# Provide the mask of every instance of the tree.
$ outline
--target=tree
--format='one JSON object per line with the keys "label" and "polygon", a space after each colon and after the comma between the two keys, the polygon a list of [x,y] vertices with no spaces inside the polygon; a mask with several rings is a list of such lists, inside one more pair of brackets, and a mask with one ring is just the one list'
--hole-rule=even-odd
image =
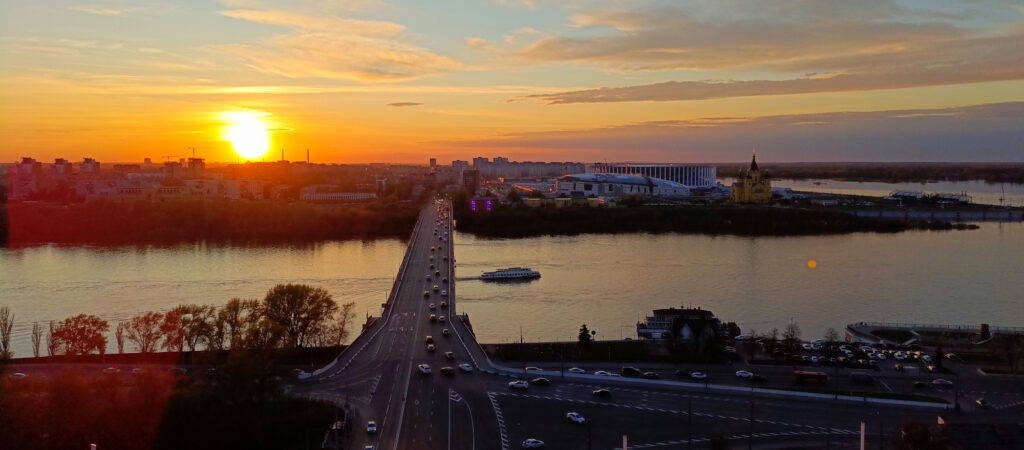
{"label": "tree", "polygon": [[125,321],[119,321],[115,329],[115,339],[119,354],[124,354],[125,333],[127,325]]}
{"label": "tree", "polygon": [[140,353],[149,353],[155,351],[162,335],[161,327],[164,318],[163,314],[156,312],[148,312],[140,315],[132,317],[127,324],[125,330],[127,339],[135,345]]}
{"label": "tree", "polygon": [[229,348],[234,348],[238,347],[238,343],[243,335],[242,331],[243,325],[243,300],[234,297],[218,310],[215,325],[222,347],[225,339]]}
{"label": "tree", "polygon": [[43,330],[38,322],[34,322],[31,334],[31,339],[33,350],[34,357],[38,358],[40,355],[40,347],[43,337]]}
{"label": "tree", "polygon": [[323,338],[319,340],[318,345],[340,345],[348,338],[351,332],[351,327],[355,314],[354,310],[355,306],[355,302],[349,302],[341,305],[333,320],[333,324],[327,329]]}
{"label": "tree", "polygon": [[10,343],[12,328],[13,330],[14,317],[9,308],[5,306],[0,308],[0,360],[5,360],[13,357],[13,353],[10,349]]}
{"label": "tree", "polygon": [[590,348],[592,340],[592,334],[585,323],[581,325],[578,334],[578,344],[580,348],[585,350]]}
{"label": "tree", "polygon": [[799,327],[796,323],[792,322],[786,326],[783,332],[783,339],[787,348],[791,351],[793,351],[799,342],[801,335],[801,331]]}
{"label": "tree", "polygon": [[511,203],[518,204],[523,202],[522,197],[516,188],[511,189],[506,197],[507,201]]}
{"label": "tree", "polygon": [[109,329],[109,324],[105,320],[93,315],[80,314],[66,319],[57,324],[52,333],[52,339],[58,349],[69,355],[83,355],[95,352],[101,354],[105,353],[107,340],[105,335]]}
{"label": "tree", "polygon": [[216,311],[214,307],[206,305],[201,305],[192,304],[183,306],[182,327],[184,344],[188,346],[189,350],[194,352],[200,346],[210,347],[214,339],[215,330]]}
{"label": "tree", "polygon": [[276,285],[269,290],[263,301],[263,315],[271,322],[277,325],[283,333],[285,346],[295,348],[303,347],[309,344],[312,339],[324,332],[325,328],[338,307],[328,292],[321,288],[314,288],[307,285],[295,284]]}
{"label": "tree", "polygon": [[59,349],[59,343],[55,339],[54,334],[56,330],[55,322],[51,320],[48,326],[48,332],[46,337],[47,349],[48,356],[52,356],[56,355]]}
{"label": "tree", "polygon": [[834,343],[839,341],[839,335],[836,329],[831,327],[827,329],[824,337],[825,341],[830,343]]}
{"label": "tree", "polygon": [[179,352],[183,350],[185,333],[184,326],[184,317],[187,312],[187,308],[184,304],[173,308],[163,315],[163,320],[160,325],[159,329],[163,339],[162,347],[169,352]]}

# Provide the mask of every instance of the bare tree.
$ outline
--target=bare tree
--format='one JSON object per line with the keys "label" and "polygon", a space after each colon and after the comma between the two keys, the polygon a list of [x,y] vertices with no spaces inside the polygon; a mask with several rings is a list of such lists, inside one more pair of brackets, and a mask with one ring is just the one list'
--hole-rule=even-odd
{"label": "bare tree", "polygon": [[52,356],[56,355],[59,351],[60,346],[58,341],[54,338],[55,328],[55,322],[51,320],[49,324],[48,332],[46,336],[47,350],[48,356]]}
{"label": "bare tree", "polygon": [[276,324],[284,332],[284,342],[285,346],[294,348],[303,347],[309,344],[329,326],[332,317],[339,307],[325,289],[298,284],[276,285],[269,290],[263,301],[263,313],[265,318]]}
{"label": "bare tree", "polygon": [[152,352],[156,349],[162,335],[161,326],[164,318],[163,314],[156,312],[149,312],[136,316],[130,319],[126,326],[125,330],[127,339],[135,345],[141,353],[148,353]]}
{"label": "bare tree", "polygon": [[38,358],[40,355],[40,346],[43,339],[43,330],[38,322],[34,322],[31,334],[31,339],[33,350],[34,357]]}
{"label": "bare tree", "polygon": [[216,310],[213,306],[191,304],[193,305],[184,305],[186,313],[182,318],[183,340],[184,344],[188,346],[189,351],[194,351],[201,346],[208,348],[212,346],[216,332],[215,322],[216,320]]}
{"label": "bare tree", "polygon": [[801,331],[799,326],[794,322],[789,323],[791,324],[787,324],[783,332],[783,339],[787,347],[791,352],[795,349],[800,340],[801,335]]}
{"label": "bare tree", "polygon": [[76,355],[82,355],[96,352],[100,354],[105,354],[107,339],[104,334],[109,331],[109,325],[105,320],[93,315],[80,314],[68,318],[58,324],[51,333],[53,340],[65,354]]}
{"label": "bare tree", "polygon": [[160,331],[163,337],[162,347],[169,352],[178,352],[182,351],[184,344],[184,316],[187,311],[183,304],[172,309],[163,315],[163,320],[160,326]]}
{"label": "bare tree", "polygon": [[350,335],[352,323],[355,317],[354,307],[355,309],[355,302],[350,302],[342,304],[332,319],[333,323],[329,327],[325,327],[320,335],[315,338],[313,344],[319,346],[329,346],[342,344]]}
{"label": "bare tree", "polygon": [[838,331],[834,328],[829,327],[824,336],[825,341],[830,343],[834,343],[839,341],[839,335]]}
{"label": "bare tree", "polygon": [[0,360],[9,359],[13,357],[13,353],[10,349],[10,343],[12,328],[13,330],[14,317],[9,308],[5,306],[0,308]]}
{"label": "bare tree", "polygon": [[115,337],[119,355],[124,353],[125,334],[127,326],[126,321],[119,321],[116,327],[115,332]]}

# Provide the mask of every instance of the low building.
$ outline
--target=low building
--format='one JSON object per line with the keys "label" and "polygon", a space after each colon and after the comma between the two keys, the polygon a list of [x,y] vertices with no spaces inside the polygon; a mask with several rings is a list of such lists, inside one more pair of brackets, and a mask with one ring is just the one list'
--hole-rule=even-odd
{"label": "low building", "polygon": [[687,198],[691,196],[691,189],[686,186],[671,181],[636,175],[623,175],[596,173],[565,175],[556,179],[554,191],[558,196],[579,197],[602,197],[614,199],[631,196],[673,198]]}
{"label": "low building", "polygon": [[644,339],[672,339],[682,342],[700,342],[727,336],[729,331],[711,311],[698,308],[672,308],[653,310],[653,315],[646,317],[645,321],[637,323],[636,327],[638,337]]}
{"label": "low building", "polygon": [[670,181],[692,188],[698,187],[705,188],[713,188],[717,183],[717,167],[708,165],[680,164],[665,163],[660,164],[610,163],[599,163],[592,166],[592,172],[597,173],[628,175],[637,175]]}
{"label": "low building", "polygon": [[756,155],[754,155],[750,165],[743,178],[736,180],[733,184],[730,198],[732,202],[744,204],[767,204],[771,202],[772,198],[772,190],[770,181],[761,173],[756,162]]}

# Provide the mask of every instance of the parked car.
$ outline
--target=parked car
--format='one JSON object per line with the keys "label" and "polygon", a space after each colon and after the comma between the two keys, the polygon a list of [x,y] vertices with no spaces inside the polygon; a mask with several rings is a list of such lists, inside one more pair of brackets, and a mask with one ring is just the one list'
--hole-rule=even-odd
{"label": "parked car", "polygon": [[568,372],[576,374],[585,374],[586,372],[585,370],[577,367],[573,367],[569,369],[568,368]]}
{"label": "parked car", "polygon": [[754,374],[751,372],[744,370],[740,370],[735,373],[735,375],[740,378],[747,379],[748,379],[752,378]]}
{"label": "parked car", "polygon": [[622,376],[633,377],[637,377],[641,376],[642,372],[638,368],[634,367],[621,367],[620,373]]}
{"label": "parked car", "polygon": [[566,414],[566,419],[574,423],[578,424],[582,424],[585,422],[585,418],[580,414],[576,412],[570,412]]}
{"label": "parked car", "polygon": [[532,438],[528,438],[522,442],[522,448],[526,449],[530,449],[543,448],[544,446],[544,442],[540,440]]}
{"label": "parked car", "polygon": [[698,371],[693,371],[689,373],[689,377],[692,379],[699,380],[704,380],[708,378],[708,376],[706,373]]}
{"label": "parked car", "polygon": [[594,397],[603,398],[609,398],[613,395],[612,394],[610,390],[605,388],[600,388],[593,391],[592,390],[592,394]]}
{"label": "parked car", "polygon": [[546,378],[542,377],[540,377],[532,380],[531,379],[531,384],[541,386],[545,386],[550,385],[550,380]]}

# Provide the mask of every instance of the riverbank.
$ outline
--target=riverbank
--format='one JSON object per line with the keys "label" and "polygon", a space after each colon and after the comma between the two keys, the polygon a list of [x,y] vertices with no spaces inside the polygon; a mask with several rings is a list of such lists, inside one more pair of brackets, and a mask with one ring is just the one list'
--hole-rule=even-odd
{"label": "riverbank", "polygon": [[474,213],[464,209],[457,212],[458,230],[483,237],[508,238],[553,235],[572,235],[594,233],[627,233],[636,232],[659,233],[669,232],[720,235],[765,236],[798,236],[840,234],[860,232],[892,233],[913,230],[933,230],[937,231],[970,229],[970,225],[938,221],[910,221],[871,217],[861,217],[836,210],[726,205],[699,206],[598,208],[582,207],[548,208],[532,208],[509,206],[499,207],[489,213]]}
{"label": "riverbank", "polygon": [[105,245],[169,244],[198,241],[239,244],[303,243],[332,240],[395,238],[406,239],[415,225],[421,204],[413,202],[379,202],[360,204],[326,205],[295,202],[257,201],[230,202],[226,201],[126,202],[95,201],[86,203],[57,204],[53,203],[23,203],[5,204],[0,210],[0,245],[23,247],[43,243]]}

